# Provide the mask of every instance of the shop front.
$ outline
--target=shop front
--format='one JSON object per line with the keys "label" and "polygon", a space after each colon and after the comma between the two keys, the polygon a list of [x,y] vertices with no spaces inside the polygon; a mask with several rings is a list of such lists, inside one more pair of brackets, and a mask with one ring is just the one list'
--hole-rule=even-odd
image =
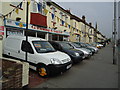
{"label": "shop front", "polygon": [[[67,40],[68,41],[69,40],[69,36],[70,36],[68,32],[64,32],[59,30],[49,29],[51,28],[45,28],[37,26],[30,24],[28,26],[27,35],[29,36],[42,38],[48,40],[62,41],[66,41]],[[26,26],[26,24],[22,22],[14,21],[15,20],[6,19],[5,22],[4,27],[5,25],[5,35],[4,36],[6,37],[10,35],[12,35],[25,36]]]}

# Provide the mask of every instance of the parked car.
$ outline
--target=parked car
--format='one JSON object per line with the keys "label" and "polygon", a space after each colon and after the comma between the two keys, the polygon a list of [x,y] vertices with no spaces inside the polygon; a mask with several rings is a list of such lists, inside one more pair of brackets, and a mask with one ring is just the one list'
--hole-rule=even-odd
{"label": "parked car", "polygon": [[104,46],[103,45],[95,42],[90,44],[98,48],[99,49],[100,49]]}
{"label": "parked car", "polygon": [[71,58],[73,62],[73,63],[77,63],[83,60],[84,58],[84,53],[82,51],[75,49],[70,45],[67,43],[63,41],[49,41],[55,49],[65,53],[69,55]]}
{"label": "parked car", "polygon": [[69,42],[70,45],[74,47],[74,49],[77,49],[83,52],[85,57],[86,58],[90,58],[92,54],[93,53],[89,50],[85,48],[82,48],[81,45],[77,44],[74,42]]}
{"label": "parked car", "polygon": [[95,47],[90,44],[86,44],[87,47],[92,48],[96,51],[94,52],[97,53],[99,49]]}
{"label": "parked car", "polygon": [[[58,73],[66,71],[70,69],[72,65],[72,62],[70,57],[66,54],[62,52],[58,51],[55,50],[49,42],[44,39],[40,38],[30,37],[28,37],[28,41],[26,41],[26,37],[24,36],[9,36],[5,39],[4,48],[3,54],[10,56],[14,58],[16,58],[27,62],[31,65],[31,68],[39,72],[37,73],[42,77],[48,77],[49,75]],[[26,61],[25,57],[25,53],[27,52],[27,56],[28,60]]]}
{"label": "parked car", "polygon": [[97,42],[98,44],[102,44],[104,48],[106,46],[106,42]]}
{"label": "parked car", "polygon": [[76,42],[74,43],[78,44],[83,48],[89,49],[92,53],[92,56],[95,52],[95,50],[93,48],[89,47],[84,43],[80,42]]}

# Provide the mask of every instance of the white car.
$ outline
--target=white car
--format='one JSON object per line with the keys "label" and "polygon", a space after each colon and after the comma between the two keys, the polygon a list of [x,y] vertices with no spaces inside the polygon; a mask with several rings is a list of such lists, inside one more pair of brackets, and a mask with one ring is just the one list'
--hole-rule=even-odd
{"label": "white car", "polygon": [[103,47],[103,45],[95,42],[90,44],[98,48],[99,49]]}
{"label": "white car", "polygon": [[[32,37],[28,37],[28,41],[26,41],[26,37],[24,36],[9,36],[5,39],[4,43],[3,52],[4,55],[11,56],[11,57],[19,59],[27,62],[29,62],[29,65],[30,63],[32,69],[37,70],[39,75],[43,77],[46,77],[50,75],[51,74],[56,73],[63,72],[71,68],[72,64],[71,58],[66,54],[62,52],[58,51],[55,50],[49,42],[44,39],[40,38]],[[26,57],[25,56],[27,55],[27,61],[26,61]],[[27,54],[26,53],[27,51]]]}

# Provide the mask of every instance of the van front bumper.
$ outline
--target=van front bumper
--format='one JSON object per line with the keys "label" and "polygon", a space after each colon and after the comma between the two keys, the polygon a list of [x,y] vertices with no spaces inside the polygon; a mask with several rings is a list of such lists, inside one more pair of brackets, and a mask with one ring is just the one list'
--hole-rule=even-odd
{"label": "van front bumper", "polygon": [[50,74],[56,74],[62,72],[64,72],[70,69],[72,65],[72,61],[69,62],[64,64],[60,64],[56,65],[54,64],[50,64],[47,66],[50,72]]}
{"label": "van front bumper", "polygon": [[77,63],[81,62],[84,58],[84,56],[79,56],[77,57],[71,57],[71,58],[73,62],[73,63]]}

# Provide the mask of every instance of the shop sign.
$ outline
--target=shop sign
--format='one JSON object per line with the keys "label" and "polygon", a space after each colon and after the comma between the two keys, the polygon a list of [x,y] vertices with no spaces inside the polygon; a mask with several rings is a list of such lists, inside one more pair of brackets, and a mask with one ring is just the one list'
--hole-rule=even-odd
{"label": "shop sign", "polygon": [[61,31],[49,29],[47,28],[43,28],[31,25],[31,28],[37,30],[41,30],[49,32],[60,33],[62,34],[64,32]]}
{"label": "shop sign", "polygon": [[5,24],[5,25],[10,26],[22,28],[26,28],[26,24],[21,22],[16,21],[8,19],[6,19]]}
{"label": "shop sign", "polygon": [[0,35],[4,35],[4,26],[0,26]]}
{"label": "shop sign", "polygon": [[4,32],[0,32],[0,35],[4,35]]}
{"label": "shop sign", "polygon": [[[64,34],[69,36],[69,33],[68,32],[64,32],[59,30],[55,30],[48,28],[43,28],[36,26],[35,26],[31,24],[29,24],[28,27],[28,29],[32,30],[36,30],[50,32],[60,34]],[[21,22],[16,21],[8,19],[6,19],[5,24],[7,26],[17,27],[25,29],[26,28],[26,24]]]}
{"label": "shop sign", "polygon": [[0,26],[0,31],[4,31],[4,26]]}
{"label": "shop sign", "polygon": [[65,32],[58,30],[51,29],[47,28],[42,28],[37,26],[31,25],[29,25],[29,29],[39,30],[48,32],[60,34],[64,34],[69,36],[69,32]]}

